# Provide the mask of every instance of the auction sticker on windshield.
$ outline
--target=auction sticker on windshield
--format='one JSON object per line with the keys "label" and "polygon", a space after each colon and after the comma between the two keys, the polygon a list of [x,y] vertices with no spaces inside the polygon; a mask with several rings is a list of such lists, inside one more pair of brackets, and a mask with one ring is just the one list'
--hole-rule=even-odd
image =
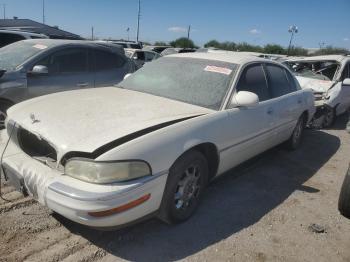
{"label": "auction sticker on windshield", "polygon": [[232,70],[228,68],[223,67],[211,66],[210,67],[209,65],[204,68],[204,71],[211,72],[219,73],[227,75],[230,75],[232,72]]}
{"label": "auction sticker on windshield", "polygon": [[36,44],[32,47],[39,49],[41,49],[42,50],[47,48],[47,46],[40,44]]}

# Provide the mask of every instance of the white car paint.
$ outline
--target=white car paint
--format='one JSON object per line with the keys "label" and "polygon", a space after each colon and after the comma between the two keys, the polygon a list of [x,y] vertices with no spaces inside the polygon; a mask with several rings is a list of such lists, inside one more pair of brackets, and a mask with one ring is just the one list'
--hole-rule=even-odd
{"label": "white car paint", "polygon": [[[264,101],[250,107],[229,107],[231,100],[228,95],[222,110],[217,111],[139,92],[115,88],[104,88],[61,93],[37,98],[14,106],[8,111],[7,132],[1,132],[2,149],[14,129],[8,148],[4,151],[3,166],[11,177],[22,179],[29,193],[42,204],[73,221],[93,227],[106,227],[123,225],[155,212],[159,209],[170,168],[175,161],[185,152],[196,146],[211,143],[219,159],[218,168],[212,177],[217,176],[244,161],[266,150],[287,140],[291,135],[300,116],[306,112],[310,121],[315,110],[312,92],[300,89],[291,93]],[[152,175],[135,180],[104,185],[88,183],[65,175],[60,162],[64,154],[74,151],[89,153],[114,140],[153,126],[174,121],[171,125],[162,126],[123,142],[97,155],[94,161],[109,161],[135,159],[146,161],[152,167]],[[17,139],[18,125],[48,142],[57,150],[58,160],[56,167],[49,167],[24,153]],[[235,86],[245,66],[257,63],[281,64],[250,56],[218,54],[192,53],[172,56],[182,58],[207,59],[213,61],[224,61],[239,64],[238,72],[235,74],[230,91],[235,99]],[[87,213],[107,210],[123,205],[146,194],[152,194],[149,200],[127,211],[101,218],[92,217]]]}
{"label": "white car paint", "polygon": [[312,62],[333,61],[339,64],[338,68],[333,78],[329,80],[322,80],[305,77],[298,76],[296,77],[299,82],[301,87],[305,89],[311,88],[316,93],[316,106],[321,107],[324,105],[326,105],[335,110],[335,113],[337,116],[347,111],[350,107],[350,86],[343,84],[344,77],[343,77],[345,73],[346,78],[350,78],[350,56],[340,55],[327,55],[325,56],[320,56],[299,58],[287,60],[294,63],[297,62]]}

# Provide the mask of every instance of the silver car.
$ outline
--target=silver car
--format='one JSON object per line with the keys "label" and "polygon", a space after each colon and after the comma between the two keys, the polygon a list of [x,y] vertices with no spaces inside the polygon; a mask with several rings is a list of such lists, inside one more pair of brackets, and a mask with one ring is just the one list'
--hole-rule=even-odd
{"label": "silver car", "polygon": [[17,42],[7,46],[0,48],[0,129],[3,127],[7,109],[14,104],[30,98],[57,92],[76,89],[88,88],[108,86],[119,83],[123,79],[125,75],[134,71],[135,67],[131,60],[125,56],[123,48],[111,44],[85,41],[67,40],[39,39],[31,39]]}

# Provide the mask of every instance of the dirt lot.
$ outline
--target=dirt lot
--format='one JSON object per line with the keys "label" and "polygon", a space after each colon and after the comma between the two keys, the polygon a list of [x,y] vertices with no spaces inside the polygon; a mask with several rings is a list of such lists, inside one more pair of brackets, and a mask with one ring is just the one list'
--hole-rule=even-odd
{"label": "dirt lot", "polygon": [[[5,197],[12,200],[8,204],[0,199],[0,261],[115,261],[122,260],[145,261],[181,260],[198,261],[350,261],[350,221],[340,216],[337,210],[337,203],[339,192],[350,158],[350,137],[344,130],[346,119],[345,115],[336,124],[332,130],[316,131],[308,130],[302,148],[294,152],[289,152],[279,147],[265,153],[241,167],[231,171],[211,184],[208,189],[201,207],[191,220],[178,226],[168,226],[154,219],[122,230],[111,232],[99,232],[75,224],[55,215],[29,198],[24,198],[8,185],[4,185]],[[317,224],[324,228],[325,232],[317,234],[308,228],[312,224]]]}

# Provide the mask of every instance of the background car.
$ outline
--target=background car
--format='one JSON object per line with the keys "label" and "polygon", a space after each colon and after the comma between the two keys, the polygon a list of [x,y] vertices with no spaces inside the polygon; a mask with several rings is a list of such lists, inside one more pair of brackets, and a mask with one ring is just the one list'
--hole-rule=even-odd
{"label": "background car", "polygon": [[0,48],[12,43],[23,40],[28,39],[41,39],[48,38],[48,37],[42,34],[39,34],[28,32],[16,30],[6,30],[0,29]]}
{"label": "background car", "polygon": [[137,69],[141,68],[146,62],[150,62],[154,60],[159,58],[161,56],[157,53],[152,51],[148,51],[136,49],[124,49],[125,51],[126,56],[127,56],[134,61],[135,64]]}
{"label": "background car", "polygon": [[119,83],[123,79],[126,74],[133,72],[135,68],[132,61],[125,56],[123,48],[112,44],[83,41],[67,40],[39,39],[32,39],[14,43],[0,49],[0,127],[3,125],[7,110],[11,105],[30,98],[56,92],[77,89],[108,86]]}
{"label": "background car", "polygon": [[161,53],[162,56],[173,54],[182,53],[187,53],[194,52],[197,50],[193,48],[168,48],[164,50]]}
{"label": "background car", "polygon": [[142,49],[142,43],[132,41],[112,40],[107,40],[107,42],[108,42],[122,46],[123,48],[136,49]]}
{"label": "background car", "polygon": [[328,55],[324,56],[320,56],[299,58],[289,60],[284,63],[288,64],[290,68],[294,73],[302,88],[311,88],[314,92],[317,111],[315,115],[314,124],[315,126],[324,127],[328,127],[332,125],[336,117],[337,116],[347,111],[350,107],[350,57],[345,55]]}
{"label": "background car", "polygon": [[[115,87],[64,92],[26,101],[9,109],[6,134],[2,131],[2,141],[9,141],[9,147],[3,154],[3,166],[6,177],[19,189],[30,194],[40,202],[56,212],[76,222],[95,227],[106,227],[119,226],[155,214],[165,222],[178,223],[186,220],[194,213],[203,195],[207,183],[235,166],[264,151],[283,142],[291,149],[295,149],[300,145],[304,127],[314,114],[314,99],[311,90],[301,90],[294,76],[286,67],[275,62],[247,55],[202,53],[188,53],[166,56],[147,64]],[[64,102],[64,107],[57,111]]]}
{"label": "background car", "polygon": [[142,49],[146,51],[152,51],[156,52],[160,54],[163,51],[168,48],[172,48],[172,46],[154,46],[150,45],[148,46],[144,46]]}

